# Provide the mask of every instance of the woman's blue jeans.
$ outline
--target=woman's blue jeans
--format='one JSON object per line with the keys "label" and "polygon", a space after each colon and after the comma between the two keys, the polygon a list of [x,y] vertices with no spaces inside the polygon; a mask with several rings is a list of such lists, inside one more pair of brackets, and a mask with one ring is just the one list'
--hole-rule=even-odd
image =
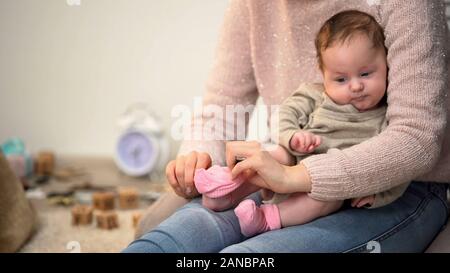
{"label": "woman's blue jeans", "polygon": [[[148,253],[161,252],[222,252],[237,253],[248,252],[252,253],[301,252],[369,252],[373,250],[383,252],[423,252],[446,224],[448,216],[448,206],[446,200],[447,184],[423,182],[412,182],[401,198],[386,206],[375,209],[357,209],[346,205],[340,210],[333,214],[303,225],[289,227],[264,233],[251,238],[244,237],[240,232],[238,221],[233,211],[215,212],[202,207],[200,198],[195,199],[177,211],[157,227],[129,245],[123,252],[144,252]],[[259,202],[259,195],[254,193],[251,197]]]}

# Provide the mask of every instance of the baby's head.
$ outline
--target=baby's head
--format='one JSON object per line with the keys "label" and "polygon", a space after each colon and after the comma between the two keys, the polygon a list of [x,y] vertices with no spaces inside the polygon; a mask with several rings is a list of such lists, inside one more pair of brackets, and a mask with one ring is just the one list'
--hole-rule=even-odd
{"label": "baby's head", "polygon": [[349,10],[337,14],[326,21],[319,31],[316,38],[315,42],[319,67],[322,72],[324,80],[324,84],[327,95],[337,104],[351,104],[359,110],[364,111],[377,107],[382,100],[385,94],[387,82],[387,65],[386,56],[387,52],[384,43],[384,35],[381,27],[372,16],[362,12],[354,10]]}

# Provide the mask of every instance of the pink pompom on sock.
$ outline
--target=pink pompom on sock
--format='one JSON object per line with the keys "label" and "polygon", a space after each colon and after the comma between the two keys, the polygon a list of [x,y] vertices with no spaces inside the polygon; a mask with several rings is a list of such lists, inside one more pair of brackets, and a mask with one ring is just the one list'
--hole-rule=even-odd
{"label": "pink pompom on sock", "polygon": [[240,175],[235,179],[231,179],[231,170],[227,167],[222,167],[218,165],[215,165],[206,170],[202,168],[195,171],[194,180],[195,185],[198,192],[210,198],[219,198],[224,196],[238,188],[244,181],[243,177]]}
{"label": "pink pompom on sock", "polygon": [[257,207],[254,201],[250,199],[246,199],[237,206],[234,211],[238,218],[242,234],[248,237],[271,230],[281,229],[281,221],[278,207],[274,204],[269,204],[261,205],[261,207]]}

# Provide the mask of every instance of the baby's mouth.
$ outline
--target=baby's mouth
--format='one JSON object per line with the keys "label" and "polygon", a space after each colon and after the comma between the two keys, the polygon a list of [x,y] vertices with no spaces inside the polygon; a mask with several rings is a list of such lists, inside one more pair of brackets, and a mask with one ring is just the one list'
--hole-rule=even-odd
{"label": "baby's mouth", "polygon": [[364,100],[367,96],[366,95],[362,95],[362,96],[357,97],[352,100],[359,102]]}

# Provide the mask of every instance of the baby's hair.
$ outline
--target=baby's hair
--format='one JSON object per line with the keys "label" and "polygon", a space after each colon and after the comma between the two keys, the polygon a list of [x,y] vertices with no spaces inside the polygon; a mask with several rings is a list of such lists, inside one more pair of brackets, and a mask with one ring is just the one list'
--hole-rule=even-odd
{"label": "baby's hair", "polygon": [[384,44],[385,37],[382,28],[371,15],[357,10],[347,10],[336,14],[327,20],[320,29],[315,40],[315,45],[319,67],[323,72],[323,67],[322,52],[336,43],[342,43],[350,41],[354,36],[356,34],[365,34],[372,42],[374,48],[379,48],[387,51]]}

